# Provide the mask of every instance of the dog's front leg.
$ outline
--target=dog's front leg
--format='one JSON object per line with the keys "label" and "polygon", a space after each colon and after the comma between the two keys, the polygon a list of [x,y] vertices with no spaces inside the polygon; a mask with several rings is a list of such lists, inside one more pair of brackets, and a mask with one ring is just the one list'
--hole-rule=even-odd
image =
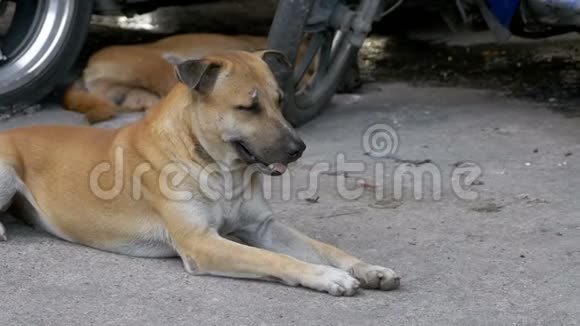
{"label": "dog's front leg", "polygon": [[221,237],[215,230],[191,228],[185,220],[168,228],[177,250],[183,261],[187,271],[197,275],[209,274],[222,276],[257,279],[274,280],[293,286],[299,285],[338,296],[349,296],[355,294],[359,286],[359,282],[346,272],[329,266],[307,263],[292,257],[262,249],[250,247]]}
{"label": "dog's front leg", "polygon": [[327,264],[348,272],[361,282],[362,287],[373,289],[390,290],[398,288],[400,284],[400,277],[392,270],[384,267],[368,264],[348,254],[337,248],[310,238],[305,235],[270,218],[258,222],[247,226],[235,233],[236,236],[249,245],[288,255],[306,261],[317,264]]}

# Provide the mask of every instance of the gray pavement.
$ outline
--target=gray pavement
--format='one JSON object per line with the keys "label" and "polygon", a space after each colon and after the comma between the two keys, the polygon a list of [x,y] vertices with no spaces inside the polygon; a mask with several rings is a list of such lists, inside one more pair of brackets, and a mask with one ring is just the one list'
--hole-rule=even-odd
{"label": "gray pavement", "polygon": [[[575,325],[580,323],[580,119],[565,117],[538,104],[511,99],[493,91],[437,88],[414,88],[401,84],[369,84],[360,95],[340,95],[321,117],[299,129],[309,147],[303,158],[291,171],[295,187],[305,184],[308,170],[319,161],[335,162],[337,153],[344,153],[349,161],[366,162],[367,171],[347,177],[350,189],[363,188],[367,193],[355,200],[344,200],[336,190],[337,173],[321,174],[317,204],[295,197],[288,201],[274,195],[273,207],[280,219],[317,238],[336,245],[370,262],[393,268],[403,276],[402,289],[392,292],[363,291],[355,297],[338,298],[304,289],[269,283],[187,275],[177,259],[140,259],[111,254],[64,242],[15,222],[7,223],[9,242],[0,243],[0,325],[287,325]],[[405,178],[403,199],[399,202],[388,199],[377,202],[374,196],[384,185],[386,198],[393,198],[395,170],[402,164],[435,167],[442,177],[441,200],[434,200],[427,190],[422,201],[412,198],[413,184]],[[388,159],[376,159],[367,155],[361,145],[364,129],[375,123],[386,123],[397,131],[399,147]],[[484,172],[477,182],[466,189],[478,193],[477,200],[462,200],[450,190],[450,175],[466,161],[474,162]],[[30,123],[83,123],[82,117],[54,109],[0,123],[0,130]],[[373,180],[372,166],[387,166],[384,182]]]}

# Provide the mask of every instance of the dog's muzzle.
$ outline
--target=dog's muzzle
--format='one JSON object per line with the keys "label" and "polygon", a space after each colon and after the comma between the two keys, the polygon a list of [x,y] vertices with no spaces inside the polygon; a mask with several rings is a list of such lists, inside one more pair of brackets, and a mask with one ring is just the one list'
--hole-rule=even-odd
{"label": "dog's muzzle", "polygon": [[294,139],[286,143],[285,149],[275,151],[277,155],[270,160],[261,157],[245,142],[241,140],[234,141],[233,143],[240,158],[248,164],[253,165],[262,173],[275,176],[285,173],[288,164],[297,160],[301,157],[306,147],[303,141],[299,139]]}

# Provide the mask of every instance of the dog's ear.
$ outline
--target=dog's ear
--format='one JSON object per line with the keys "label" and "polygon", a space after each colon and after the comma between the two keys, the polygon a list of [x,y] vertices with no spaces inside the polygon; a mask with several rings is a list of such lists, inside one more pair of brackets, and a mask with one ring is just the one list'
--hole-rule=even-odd
{"label": "dog's ear", "polygon": [[218,77],[222,67],[220,64],[201,59],[203,60],[190,60],[180,63],[175,66],[175,71],[177,79],[182,83],[186,85],[191,89],[194,89],[202,93],[207,93],[211,92]]}
{"label": "dog's ear", "polygon": [[264,61],[270,65],[271,64],[281,65],[287,69],[292,69],[292,66],[285,54],[283,52],[275,50],[262,50],[264,51],[260,51],[261,56]]}
{"label": "dog's ear", "polygon": [[290,77],[293,72],[293,68],[291,64],[286,56],[283,52],[274,50],[265,50],[257,52],[261,57],[268,65],[270,69],[274,75],[279,85],[281,85]]}

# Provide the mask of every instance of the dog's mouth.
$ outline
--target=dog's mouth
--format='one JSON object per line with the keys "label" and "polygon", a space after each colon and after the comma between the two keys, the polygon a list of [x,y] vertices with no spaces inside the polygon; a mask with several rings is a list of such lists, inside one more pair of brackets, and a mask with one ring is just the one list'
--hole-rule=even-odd
{"label": "dog's mouth", "polygon": [[268,175],[277,176],[281,175],[285,172],[287,168],[285,164],[279,163],[275,163],[269,164],[259,159],[248,146],[241,141],[234,141],[233,144],[241,159],[248,164],[253,164],[260,172]]}

